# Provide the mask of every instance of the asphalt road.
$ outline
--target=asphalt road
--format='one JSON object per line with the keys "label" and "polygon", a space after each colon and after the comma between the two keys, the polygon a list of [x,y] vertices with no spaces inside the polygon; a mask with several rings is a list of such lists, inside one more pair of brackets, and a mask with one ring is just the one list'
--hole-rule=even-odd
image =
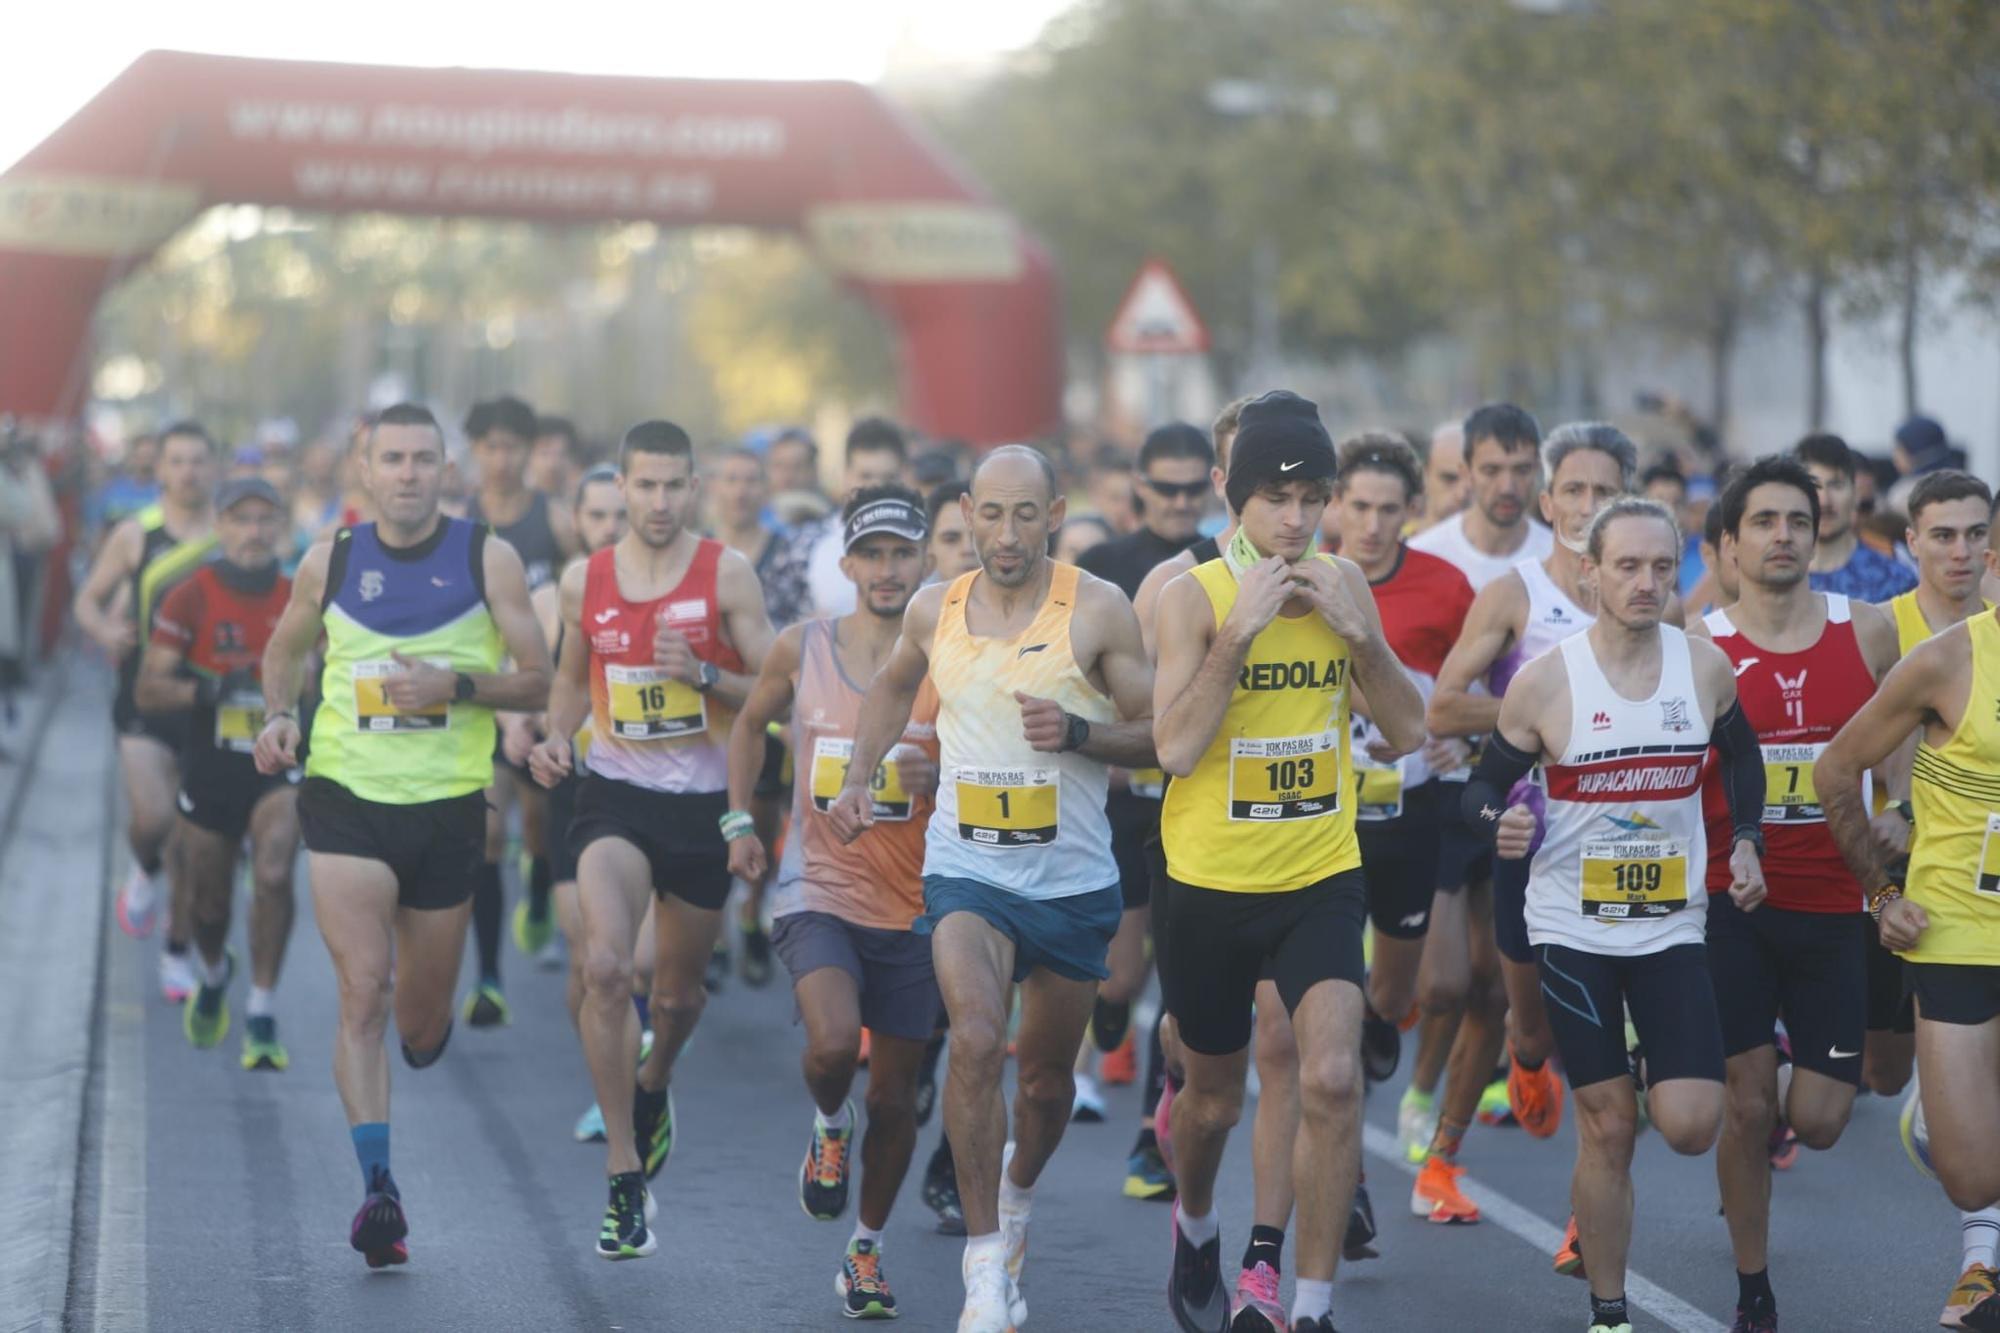
{"label": "asphalt road", "polygon": [[[582,1058],[561,1006],[560,977],[508,958],[514,1026],[494,1033],[460,1029],[439,1067],[394,1073],[394,1162],[413,1225],[410,1266],[371,1274],[346,1244],[358,1176],[331,1076],[332,976],[305,895],[278,1009],[294,1063],[283,1075],[240,1071],[235,1033],[215,1051],[192,1051],[153,986],[153,950],[105,925],[68,1258],[67,1327],[176,1330],[832,1329],[843,1325],[831,1287],[848,1226],[811,1222],[797,1206],[795,1176],[811,1111],[797,1075],[798,1034],[783,985],[755,992],[735,983],[712,1003],[676,1080],[681,1139],[659,1182],[661,1252],[650,1260],[608,1265],[591,1253],[603,1202],[601,1149],[571,1142],[571,1124],[590,1097]],[[1434,1228],[1406,1212],[1407,1173],[1386,1157],[1398,1086],[1374,1093],[1367,1169],[1382,1229],[1382,1259],[1343,1268],[1334,1312],[1342,1330],[1580,1330],[1587,1311],[1583,1284],[1551,1274],[1547,1254],[1565,1217],[1572,1137],[1532,1143],[1517,1130],[1473,1129],[1463,1157],[1489,1219],[1474,1227]],[[1864,1097],[1843,1143],[1777,1179],[1772,1270],[1786,1329],[1841,1330],[1930,1328],[1957,1269],[1956,1219],[1941,1194],[1910,1167],[1896,1142],[1895,1105]],[[1171,1329],[1163,1298],[1170,1210],[1118,1194],[1138,1093],[1114,1088],[1110,1124],[1074,1126],[1038,1192],[1026,1288],[1032,1330]],[[1736,1292],[1710,1162],[1677,1159],[1651,1136],[1638,1148],[1635,1328],[1726,1328]],[[105,743],[105,729],[61,717],[49,748],[79,809],[100,808],[62,843],[60,868],[9,854],[0,864],[0,901],[54,874],[85,905],[92,886],[123,877],[123,848],[103,855],[112,822],[103,760],[74,762]],[[950,1329],[957,1315],[959,1242],[935,1234],[910,1182],[884,1250],[907,1328]],[[1249,1219],[1248,1116],[1231,1149],[1221,1201],[1226,1257],[1245,1240]],[[97,964],[72,954],[31,957],[17,988]],[[919,1163],[939,1133],[935,1119],[920,1143]]]}

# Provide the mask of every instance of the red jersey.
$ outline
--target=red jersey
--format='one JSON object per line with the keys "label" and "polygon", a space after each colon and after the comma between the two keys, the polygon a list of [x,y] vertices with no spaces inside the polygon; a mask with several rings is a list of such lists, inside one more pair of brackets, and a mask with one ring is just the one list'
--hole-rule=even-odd
{"label": "red jersey", "polygon": [[[221,561],[210,561],[172,589],[160,605],[151,633],[151,642],[179,652],[187,669],[195,676],[218,680],[246,671],[253,682],[257,679],[264,650],[288,601],[292,582],[274,567],[258,574]],[[195,707],[190,735],[226,750],[249,754],[264,723],[261,688],[244,688],[220,700],[215,708]]]}
{"label": "red jersey", "polygon": [[663,595],[643,601],[626,600],[618,586],[614,544],[589,557],[581,618],[589,646],[592,738],[587,762],[591,772],[653,790],[681,793],[722,791],[727,785],[726,746],[734,713],[685,682],[673,679],[655,665],[653,645],[657,627],[663,625],[684,635],[695,657],[732,673],[745,669],[739,653],[724,637],[716,586],[722,543],[701,538],[681,582]]}
{"label": "red jersey", "polygon": [[[1371,584],[1388,645],[1428,704],[1443,662],[1459,636],[1475,594],[1465,575],[1449,561],[1405,545],[1388,577]],[[1353,719],[1353,756],[1359,782],[1358,817],[1369,823],[1398,817],[1402,810],[1402,792],[1435,778],[1419,752],[1385,765],[1366,758],[1364,746],[1380,736],[1373,724],[1356,713]]]}
{"label": "red jersey", "polygon": [[[1820,638],[1809,650],[1788,654],[1773,653],[1753,643],[1718,609],[1703,618],[1716,644],[1731,658],[1736,674],[1739,703],[1762,748],[1766,777],[1766,801],[1761,820],[1767,850],[1761,861],[1771,908],[1830,914],[1863,910],[1862,891],[1836,848],[1813,784],[1813,764],[1840,727],[1872,697],[1876,684],[1859,647],[1846,596],[1825,592],[1826,622]],[[1704,812],[1708,827],[1709,863],[1706,884],[1711,893],[1728,890],[1732,830],[1726,799],[1711,756],[1704,792]]]}

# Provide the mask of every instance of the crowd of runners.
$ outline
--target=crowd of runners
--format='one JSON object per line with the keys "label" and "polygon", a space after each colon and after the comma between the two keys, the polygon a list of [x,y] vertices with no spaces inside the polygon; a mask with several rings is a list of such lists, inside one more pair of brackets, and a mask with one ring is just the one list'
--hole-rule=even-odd
{"label": "crowd of runners", "polygon": [[[145,442],[147,475],[108,522],[73,603],[76,622],[120,666],[114,710],[131,861],[114,909],[127,934],[160,937],[158,984],[198,1050],[238,1037],[245,1071],[285,1071],[278,1002],[299,854],[338,986],[334,1072],[362,1182],[348,1240],[371,1269],[411,1262],[411,1225],[391,1159],[391,1034],[411,1071],[442,1059],[457,1026],[507,1027],[506,952],[567,974],[567,1005],[591,1080],[575,1137],[603,1143],[607,1202],[588,1244],[610,1261],[655,1255],[656,1189],[676,1144],[676,1066],[715,991],[788,972],[803,1032],[799,1206],[853,1229],[825,1258],[841,1314],[945,1327],[950,1311],[898,1308],[883,1233],[934,1111],[946,1132],[920,1173],[920,1200],[963,1245],[960,1333],[1027,1327],[1034,1194],[1073,1120],[1104,1117],[1099,1081],[1144,1087],[1122,1192],[1173,1209],[1157,1311],[1040,1313],[1035,1327],[1174,1325],[1191,1333],[1331,1333],[1338,1266],[1377,1256],[1375,1205],[1360,1167],[1363,1096],[1411,1060],[1397,1121],[1419,1218],[1476,1225],[1458,1157],[1475,1125],[1576,1131],[1569,1228],[1551,1266],[1587,1287],[1589,1333],[1626,1333],[1634,1139],[1649,1125],[1676,1154],[1712,1155],[1745,1333],[1779,1326],[1768,1256],[1773,1171],[1839,1140],[1859,1093],[1901,1096],[1904,1145],[1962,1215],[1963,1254],[1940,1323],[1999,1330],[2000,1165],[1981,1154],[2000,1107],[2000,630],[1990,488],[1966,472],[1930,467],[1900,497],[1908,526],[1887,553],[1857,523],[1858,454],[1825,434],[1732,469],[1689,535],[1686,482],[1603,421],[1543,429],[1519,406],[1488,403],[1420,441],[1376,430],[1335,441],[1312,401],[1277,390],[1148,434],[1129,473],[1132,519],[1072,517],[1070,487],[1040,449],[925,450],[880,418],[852,429],[831,498],[805,432],[704,451],[669,420],[641,421],[595,466],[571,425],[509,397],[475,405],[458,435],[416,403],[373,412],[312,479],[177,422]],[[1255,1064],[1252,1216],[1218,1217],[1216,1179]],[[247,960],[230,948],[239,880],[248,882]],[[477,974],[460,981],[469,925]]]}

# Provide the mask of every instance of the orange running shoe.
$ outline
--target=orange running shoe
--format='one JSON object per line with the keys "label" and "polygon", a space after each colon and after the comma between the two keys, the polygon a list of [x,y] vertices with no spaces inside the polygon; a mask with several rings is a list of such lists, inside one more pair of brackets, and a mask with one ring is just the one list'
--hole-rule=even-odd
{"label": "orange running shoe", "polygon": [[1576,1220],[1573,1213],[1568,1220],[1562,1244],[1554,1257],[1553,1264],[1554,1270],[1559,1274],[1581,1279],[1586,1277]]}
{"label": "orange running shoe", "polygon": [[1561,1123],[1564,1096],[1562,1082],[1546,1061],[1539,1070],[1529,1070],[1523,1067],[1514,1056],[1510,1046],[1507,1090],[1510,1107],[1521,1126],[1533,1137],[1548,1138],[1555,1134]]}
{"label": "orange running shoe", "polygon": [[860,1033],[860,1041],[857,1062],[857,1068],[866,1068],[870,1065],[872,1040],[870,1029],[863,1027]]}
{"label": "orange running shoe", "polygon": [[1480,1220],[1479,1209],[1459,1190],[1458,1181],[1465,1168],[1434,1154],[1428,1157],[1417,1178],[1411,1196],[1411,1209],[1413,1214],[1439,1224],[1470,1224]]}
{"label": "orange running shoe", "polygon": [[1399,1032],[1407,1033],[1416,1027],[1423,1017],[1421,1003],[1413,1001],[1409,1010],[1398,1023]]}
{"label": "orange running shoe", "polygon": [[1129,1086],[1136,1082],[1138,1074],[1135,1036],[1129,1031],[1124,1041],[1113,1050],[1102,1055],[1099,1064],[1099,1080],[1108,1086]]}

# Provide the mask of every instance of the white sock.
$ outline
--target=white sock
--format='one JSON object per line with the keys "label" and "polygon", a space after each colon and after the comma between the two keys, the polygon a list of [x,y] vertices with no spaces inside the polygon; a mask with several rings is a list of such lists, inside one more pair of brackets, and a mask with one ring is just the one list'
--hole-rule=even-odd
{"label": "white sock", "polygon": [[1026,1215],[1031,1211],[1033,1199],[1033,1187],[1022,1188],[1013,1183],[1007,1170],[1003,1169],[999,1186],[998,1205],[1000,1213]]}
{"label": "white sock", "polygon": [[253,984],[249,991],[246,1009],[247,1016],[251,1018],[267,1017],[272,1015],[274,994],[272,989],[257,986]]}
{"label": "white sock", "polygon": [[1176,1220],[1181,1233],[1192,1245],[1201,1246],[1219,1235],[1219,1218],[1213,1209],[1205,1215],[1196,1216],[1176,1207]]}
{"label": "white sock", "polygon": [[157,887],[156,877],[148,874],[134,861],[129,874],[126,892],[128,898],[142,905],[152,902],[157,894]]}
{"label": "white sock", "polygon": [[1974,1212],[1960,1213],[1963,1251],[1962,1269],[1971,1267],[1976,1264],[1990,1268],[1996,1267],[1996,1252],[2000,1250],[2000,1208],[1989,1208]]}
{"label": "white sock", "polygon": [[220,986],[228,975],[227,958],[211,965],[197,948],[191,952],[197,978],[205,985],[211,988]]}
{"label": "white sock", "polygon": [[1295,1280],[1295,1291],[1291,1317],[1294,1323],[1303,1320],[1316,1320],[1330,1313],[1333,1284],[1330,1280],[1315,1280],[1300,1278]]}
{"label": "white sock", "polygon": [[838,1132],[847,1131],[852,1125],[851,1105],[844,1100],[839,1110],[832,1117],[815,1109],[815,1123],[820,1130],[828,1132]]}
{"label": "white sock", "polygon": [[979,1236],[968,1236],[962,1261],[962,1276],[968,1278],[975,1267],[984,1264],[1004,1265],[1006,1256],[1003,1232],[996,1231]]}
{"label": "white sock", "polygon": [[850,1240],[850,1246],[857,1242],[866,1241],[871,1242],[878,1251],[881,1247],[883,1231],[870,1228],[858,1221]]}

